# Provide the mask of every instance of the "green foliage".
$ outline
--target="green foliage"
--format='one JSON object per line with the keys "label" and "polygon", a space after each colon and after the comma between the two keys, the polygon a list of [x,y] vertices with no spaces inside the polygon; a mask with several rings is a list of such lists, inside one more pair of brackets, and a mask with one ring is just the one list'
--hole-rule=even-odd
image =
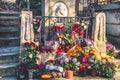
{"label": "green foliage", "polygon": [[115,64],[111,63],[107,63],[102,65],[102,68],[101,72],[102,76],[109,78],[113,78],[116,72],[115,67],[116,67]]}
{"label": "green foliage", "polygon": [[68,62],[70,63],[66,63],[63,65],[64,69],[69,70],[75,70],[76,66],[73,62]]}

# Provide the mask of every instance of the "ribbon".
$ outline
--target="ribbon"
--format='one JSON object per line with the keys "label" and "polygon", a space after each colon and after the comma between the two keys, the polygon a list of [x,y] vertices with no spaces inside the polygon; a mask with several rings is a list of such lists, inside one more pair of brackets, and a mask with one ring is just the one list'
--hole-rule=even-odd
{"label": "ribbon", "polygon": [[72,34],[72,38],[75,44],[76,44],[76,39],[77,41],[75,34],[77,33],[74,31],[73,30],[71,36]]}
{"label": "ribbon", "polygon": [[54,27],[56,32],[58,32],[66,29],[65,28],[64,26],[56,26]]}
{"label": "ribbon", "polygon": [[41,25],[39,21],[38,26],[37,32],[40,32],[41,30]]}

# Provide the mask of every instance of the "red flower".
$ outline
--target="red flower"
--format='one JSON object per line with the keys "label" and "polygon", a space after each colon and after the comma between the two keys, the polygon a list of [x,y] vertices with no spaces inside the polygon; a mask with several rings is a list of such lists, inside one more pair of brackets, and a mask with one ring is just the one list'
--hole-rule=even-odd
{"label": "red flower", "polygon": [[63,51],[62,50],[61,48],[57,48],[57,52],[55,53],[59,54]]}
{"label": "red flower", "polygon": [[51,63],[55,62],[51,59],[51,60],[48,61]]}
{"label": "red flower", "polygon": [[24,45],[30,45],[30,43],[29,42],[25,42]]}
{"label": "red flower", "polygon": [[85,64],[87,67],[91,65],[89,62],[86,62]]}
{"label": "red flower", "polygon": [[35,21],[37,24],[39,22],[39,18],[36,18]]}
{"label": "red flower", "polygon": [[39,65],[38,63],[37,66],[39,69],[43,69],[44,65],[44,63],[42,61]]}
{"label": "red flower", "polygon": [[84,31],[82,30],[80,30],[79,33],[80,35],[84,35]]}
{"label": "red flower", "polygon": [[79,29],[77,27],[73,27],[72,30],[73,31],[77,31]]}
{"label": "red flower", "polygon": [[82,65],[80,65],[79,69],[80,71],[85,70],[86,70],[86,67]]}
{"label": "red flower", "polygon": [[29,43],[34,47],[37,45],[33,42]]}
{"label": "red flower", "polygon": [[79,21],[78,23],[77,21],[74,25],[74,27],[79,27],[80,25]]}

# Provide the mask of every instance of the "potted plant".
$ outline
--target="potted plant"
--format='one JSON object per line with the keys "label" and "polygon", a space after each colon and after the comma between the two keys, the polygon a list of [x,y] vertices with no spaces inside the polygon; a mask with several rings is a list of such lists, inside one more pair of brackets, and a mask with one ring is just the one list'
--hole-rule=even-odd
{"label": "potted plant", "polygon": [[64,57],[64,62],[63,67],[65,70],[66,79],[67,78],[72,79],[73,77],[73,73],[77,66],[75,62],[78,62],[76,60],[72,60],[75,58],[70,58],[66,57],[65,59]]}
{"label": "potted plant", "polygon": [[18,66],[15,68],[16,74],[16,76],[18,80],[21,79],[19,80],[24,79],[27,77],[26,72],[27,74],[26,65],[24,62],[20,62]]}
{"label": "potted plant", "polygon": [[114,63],[110,62],[106,62],[105,64],[102,64],[101,69],[101,75],[106,78],[113,78],[116,72],[115,67],[116,67]]}
{"label": "potted plant", "polygon": [[33,76],[34,69],[38,68],[37,67],[36,62],[39,58],[38,59],[37,54],[39,54],[38,47],[34,42],[25,42],[24,46],[25,46],[26,53],[24,57],[23,56],[23,60],[26,64],[28,72],[28,78],[30,78],[30,80]]}

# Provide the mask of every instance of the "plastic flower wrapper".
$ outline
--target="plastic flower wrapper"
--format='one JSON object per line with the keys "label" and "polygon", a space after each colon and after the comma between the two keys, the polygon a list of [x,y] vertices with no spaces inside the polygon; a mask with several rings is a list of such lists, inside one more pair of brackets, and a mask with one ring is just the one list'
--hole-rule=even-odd
{"label": "plastic flower wrapper", "polygon": [[118,54],[118,51],[117,51],[115,46],[112,44],[107,43],[106,46],[107,51],[106,49],[107,54],[111,56],[115,56],[117,52]]}

